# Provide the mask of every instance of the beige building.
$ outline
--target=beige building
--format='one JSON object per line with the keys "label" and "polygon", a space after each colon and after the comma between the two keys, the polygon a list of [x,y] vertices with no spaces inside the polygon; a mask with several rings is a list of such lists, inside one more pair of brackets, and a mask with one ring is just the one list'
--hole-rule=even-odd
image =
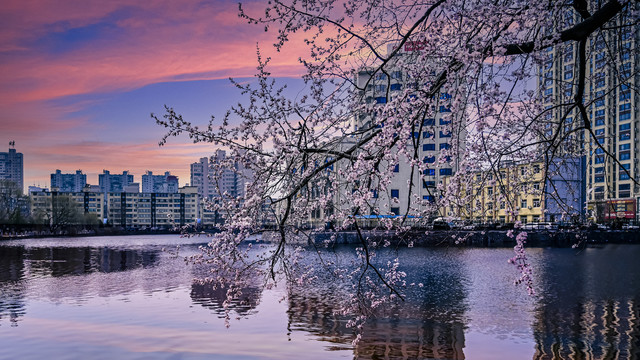
{"label": "beige building", "polygon": [[75,214],[90,214],[95,215],[95,221],[104,219],[104,194],[100,192],[84,191],[86,192],[64,192],[66,193],[43,191],[30,192],[31,206],[31,211],[34,216],[44,219],[48,219],[51,224],[66,223],[70,222],[75,223],[82,222],[89,219],[73,219],[69,218],[70,211],[70,206],[74,207],[79,211]]}
{"label": "beige building", "polygon": [[154,227],[164,228],[174,226],[191,225],[196,225],[200,218],[200,199],[196,187],[187,186],[179,189],[179,193],[141,193],[111,192],[107,194],[108,210],[107,218],[110,224],[129,228]]}
{"label": "beige building", "polygon": [[514,164],[501,168],[497,171],[490,170],[466,174],[454,181],[452,177],[444,177],[443,182],[445,191],[451,191],[456,194],[457,202],[446,209],[440,209],[441,215],[476,222],[512,222],[519,221],[523,223],[545,221],[545,175],[543,161],[523,164]]}

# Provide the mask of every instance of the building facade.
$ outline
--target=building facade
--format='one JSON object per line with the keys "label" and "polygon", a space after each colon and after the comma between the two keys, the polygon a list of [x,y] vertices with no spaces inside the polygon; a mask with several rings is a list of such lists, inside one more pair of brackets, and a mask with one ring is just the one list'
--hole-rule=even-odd
{"label": "building facade", "polygon": [[[95,221],[104,219],[103,204],[104,206],[104,194],[100,192],[68,192],[46,191],[34,191],[29,194],[31,201],[31,214],[38,218],[40,214],[44,214],[48,217],[52,225],[62,220],[57,217],[67,216],[68,209],[56,209],[63,203],[60,199],[65,198],[65,207],[69,204],[77,208],[79,214],[88,214],[95,215]],[[64,219],[65,223],[69,219]]]}
{"label": "building facade", "polygon": [[56,170],[56,172],[50,175],[51,183],[50,183],[52,191],[65,192],[82,192],[87,183],[86,182],[86,175],[82,174],[82,170],[77,170],[75,174],[67,173],[62,174],[61,170]]}
{"label": "building facade", "polygon": [[[251,172],[245,169],[237,162],[228,160],[225,150],[216,150],[215,154],[210,158],[203,157],[197,163],[192,163],[190,167],[191,175],[191,186],[197,187],[198,193],[202,199],[209,199],[220,198],[226,196],[234,198],[244,196],[246,184],[251,181],[252,177]],[[229,166],[217,167],[224,163],[229,164]]]}
{"label": "building facade", "polygon": [[[632,179],[640,179],[640,165],[638,161],[640,154],[640,97],[637,89],[640,84],[640,54],[638,48],[640,41],[640,29],[634,19],[617,16],[606,25],[610,30],[601,31],[589,40],[586,51],[587,64],[584,102],[593,133],[582,131],[574,132],[575,127],[585,125],[577,107],[561,104],[571,104],[577,87],[578,69],[578,47],[570,42],[546,49],[546,59],[539,71],[538,83],[545,110],[544,119],[545,123],[544,138],[549,139],[559,132],[567,138],[564,150],[575,153],[581,152],[585,157],[585,179],[587,191],[587,208],[596,215],[598,221],[607,221],[622,217],[626,221],[635,219],[634,211],[608,211],[615,207],[636,208],[636,200],[640,195],[640,188]],[[565,14],[565,27],[573,26],[581,20],[575,11],[568,9]],[[590,13],[598,9],[600,2],[588,1]],[[640,10],[640,3],[628,4]]]}
{"label": "building facade", "polygon": [[128,171],[125,171],[121,174],[112,174],[107,170],[103,170],[103,174],[99,174],[99,184],[100,188],[103,193],[114,192],[122,192],[124,188],[134,182],[134,176],[129,174]]}
{"label": "building facade", "polygon": [[470,173],[453,183],[451,177],[444,177],[443,188],[456,194],[457,200],[446,208],[440,208],[440,215],[456,219],[482,223],[507,223],[520,222],[524,224],[534,222],[575,222],[583,219],[584,215],[581,207],[584,202],[583,161],[578,157],[564,159],[548,166],[542,161],[527,163],[514,163],[507,164],[496,171],[490,170]]}
{"label": "building facade", "polygon": [[[455,89],[456,85],[449,85],[437,95],[432,117],[423,119],[411,134],[410,146],[418,145],[417,154],[426,169],[420,172],[411,167],[412,160],[401,157],[398,164],[381,164],[391,167],[393,174],[386,194],[373,193],[373,201],[383,210],[380,215],[399,215],[409,208],[408,187],[409,181],[415,186],[410,192],[423,202],[413,200],[411,205],[415,210],[413,215],[420,213],[426,203],[435,203],[439,197],[438,185],[444,177],[449,176],[457,172],[460,160],[465,147],[466,129],[462,127],[455,129],[454,117],[459,115],[451,112],[451,95],[447,89]],[[395,66],[387,69],[387,74],[380,72],[372,74],[370,69],[360,69],[355,76],[355,83],[360,90],[359,96],[368,104],[376,104],[383,106],[391,99],[402,94],[405,90],[420,87],[402,68]],[[378,127],[389,126],[383,120],[377,119],[375,114],[358,114],[354,120],[354,130],[369,128],[373,125]],[[415,52],[420,51],[419,47],[408,44],[397,56],[406,62],[411,60],[411,56],[416,56]],[[414,154],[413,150],[401,151],[397,149],[398,153]],[[433,71],[433,81],[437,77]]]}
{"label": "building facade", "polygon": [[142,177],[142,193],[178,193],[179,184],[178,177],[170,174],[168,171],[163,174],[165,175],[153,175],[152,171],[147,171]]}
{"label": "building facade", "polygon": [[14,147],[14,141],[10,142],[10,147],[7,152],[0,152],[0,180],[6,180],[11,181],[17,184],[18,187],[22,192],[24,183],[23,178],[23,154],[16,151]]}
{"label": "building facade", "polygon": [[174,226],[195,225],[200,224],[200,199],[196,187],[188,186],[179,189],[179,193],[143,193],[109,192],[107,196],[108,208],[107,220],[110,224],[127,228],[169,228]]}

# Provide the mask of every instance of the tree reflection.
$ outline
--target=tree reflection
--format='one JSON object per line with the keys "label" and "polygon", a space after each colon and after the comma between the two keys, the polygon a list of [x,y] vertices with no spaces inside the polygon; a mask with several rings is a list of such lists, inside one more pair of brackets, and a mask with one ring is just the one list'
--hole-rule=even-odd
{"label": "tree reflection", "polygon": [[[406,302],[398,302],[367,320],[362,331],[362,336],[356,347],[355,352],[358,359],[406,359],[429,358],[464,359],[464,327],[466,290],[464,284],[464,274],[459,262],[449,261],[438,254],[422,249],[402,249],[397,252],[393,250],[378,251],[378,262],[387,261],[389,257],[404,256],[403,270],[407,273],[407,283],[414,284],[406,290]],[[329,349],[342,350],[353,340],[353,330],[347,327],[348,316],[337,314],[338,305],[345,297],[344,288],[337,284],[324,281],[325,287],[310,287],[290,286],[288,300],[289,330],[310,332],[315,335],[318,339],[332,344]],[[336,258],[350,253],[337,249]],[[322,276],[322,268],[318,268],[318,276]],[[348,263],[343,257],[340,262]],[[411,254],[401,254],[404,252],[414,252]]]}
{"label": "tree reflection", "polygon": [[[193,302],[202,306],[208,308],[221,315],[225,313],[225,303],[227,296],[227,288],[221,287],[215,287],[211,282],[206,282],[194,281],[191,287],[191,291],[190,295]],[[259,303],[262,292],[261,287],[245,287],[241,289],[242,294],[237,299],[233,299],[229,304],[229,308],[234,311],[240,316],[246,316],[252,314]]]}

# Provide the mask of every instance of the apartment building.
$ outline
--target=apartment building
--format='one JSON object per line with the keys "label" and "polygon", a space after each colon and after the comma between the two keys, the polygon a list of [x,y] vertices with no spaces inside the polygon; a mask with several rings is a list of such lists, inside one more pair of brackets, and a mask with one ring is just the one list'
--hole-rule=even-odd
{"label": "apartment building", "polygon": [[582,206],[584,202],[583,169],[583,161],[578,157],[564,159],[548,165],[543,161],[525,163],[508,162],[499,169],[472,172],[453,182],[453,177],[444,177],[443,183],[445,191],[455,193],[457,200],[446,208],[440,208],[440,215],[452,218],[477,222],[503,223],[520,221],[522,223],[538,222],[542,221],[557,222],[561,221],[568,222],[581,220],[583,215]]}
{"label": "apartment building", "polygon": [[90,214],[95,215],[95,220],[103,220],[105,216],[103,209],[104,201],[104,194],[100,192],[93,192],[89,191],[81,192],[34,191],[33,191],[29,194],[31,202],[31,211],[32,215],[48,218],[53,225],[61,220],[57,217],[68,217],[69,208],[64,209],[60,207],[74,206],[78,211],[77,214]]}
{"label": "apartment building", "polygon": [[12,141],[10,143],[10,147],[7,152],[0,152],[0,180],[8,180],[14,182],[22,192],[24,183],[23,180],[24,175],[23,166],[23,154],[16,151],[14,147],[16,142]]}
{"label": "apartment building", "polygon": [[[437,95],[432,117],[423,119],[411,134],[411,146],[417,143],[418,155],[426,169],[422,172],[412,171],[409,159],[401,157],[397,164],[382,164],[382,168],[389,165],[393,174],[387,194],[373,193],[374,202],[383,210],[381,215],[401,215],[409,208],[408,185],[410,181],[414,186],[410,192],[425,203],[434,203],[439,197],[437,187],[443,178],[457,172],[460,159],[465,147],[466,131],[461,122],[457,123],[451,120],[458,115],[451,112],[451,95],[448,91],[456,88],[455,83],[445,88]],[[371,69],[361,69],[356,73],[354,81],[358,88],[362,89],[358,95],[368,104],[383,106],[391,99],[401,94],[407,89],[413,89],[424,85],[418,84],[400,67],[390,66],[385,73],[381,72],[372,73]],[[374,125],[375,127],[394,126],[377,117],[375,113],[357,114],[354,120],[354,130],[365,129]],[[408,43],[397,56],[404,61],[409,61],[416,51],[420,51],[420,47]],[[422,209],[418,201],[411,200],[415,215]],[[435,79],[437,75],[434,71],[431,75]]]}
{"label": "apartment building", "polygon": [[179,184],[178,177],[173,175],[168,171],[161,175],[153,175],[153,171],[148,171],[143,175],[141,176],[142,182],[142,193],[177,193],[179,188]]}
{"label": "apartment building", "polygon": [[[640,83],[640,52],[638,48],[640,41],[640,29],[631,17],[617,16],[606,26],[609,30],[602,31],[590,39],[587,45],[585,100],[588,117],[593,133],[581,131],[574,132],[575,127],[585,125],[577,107],[562,104],[571,104],[577,87],[578,69],[578,48],[570,42],[546,49],[546,60],[539,70],[538,84],[546,112],[544,116],[545,126],[544,138],[550,139],[558,131],[567,136],[563,151],[576,154],[580,152],[585,156],[585,178],[587,193],[586,201],[589,212],[596,215],[598,221],[621,219],[627,221],[636,219],[635,209],[640,195],[640,188],[632,179],[640,179],[640,170],[638,161],[640,154],[639,132],[640,120],[640,98],[637,90]],[[566,28],[578,23],[580,15],[568,7],[564,20]],[[588,1],[590,13],[598,9],[601,2]],[[640,4],[628,4],[640,9]]]}
{"label": "apartment building", "polygon": [[187,186],[179,189],[177,193],[145,193],[111,192],[107,193],[108,211],[108,220],[111,225],[129,228],[167,228],[175,226],[196,225],[200,223],[200,199],[196,187]]}
{"label": "apartment building", "polygon": [[86,179],[86,175],[82,173],[82,171],[77,169],[75,173],[62,173],[61,170],[57,169],[56,172],[50,175],[50,183],[52,191],[65,192],[63,193],[72,192],[82,192],[84,188],[87,184]]}

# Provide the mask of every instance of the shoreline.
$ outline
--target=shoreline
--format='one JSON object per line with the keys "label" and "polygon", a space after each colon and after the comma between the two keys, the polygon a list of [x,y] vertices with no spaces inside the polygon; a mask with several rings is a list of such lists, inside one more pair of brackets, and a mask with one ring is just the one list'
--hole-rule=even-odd
{"label": "shoreline", "polygon": [[[465,247],[501,247],[512,246],[516,244],[515,237],[506,236],[509,230],[414,230],[406,233],[399,237],[391,231],[381,230],[363,230],[362,235],[372,241],[374,246],[381,245],[386,242],[395,246],[422,247],[440,247],[444,246]],[[576,244],[640,244],[640,230],[515,230],[514,233],[527,231],[526,247],[570,247]],[[70,238],[112,236],[158,235],[181,235],[179,230],[156,230],[132,231],[111,229],[107,231],[94,229],[71,233],[45,234],[30,234],[0,235],[0,241],[49,238]],[[342,231],[338,232],[324,231],[315,232],[309,230],[289,239],[290,244],[314,246],[321,245],[331,246],[344,245],[358,245],[360,241],[355,231]],[[269,243],[277,241],[278,235],[274,232],[264,232],[260,242]],[[198,233],[211,234],[217,232],[210,229]]]}

